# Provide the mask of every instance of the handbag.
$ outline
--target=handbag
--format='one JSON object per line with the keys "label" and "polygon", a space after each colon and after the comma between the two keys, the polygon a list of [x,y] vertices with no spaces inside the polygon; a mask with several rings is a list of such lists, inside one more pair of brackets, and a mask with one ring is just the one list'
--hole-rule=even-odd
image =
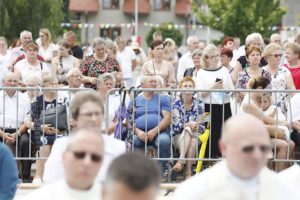
{"label": "handbag", "polygon": [[67,114],[67,110],[66,105],[61,105],[54,108],[49,109],[45,110],[42,111],[40,117],[40,122],[43,124],[51,124],[51,126],[56,128],[60,131],[64,131],[68,130]]}

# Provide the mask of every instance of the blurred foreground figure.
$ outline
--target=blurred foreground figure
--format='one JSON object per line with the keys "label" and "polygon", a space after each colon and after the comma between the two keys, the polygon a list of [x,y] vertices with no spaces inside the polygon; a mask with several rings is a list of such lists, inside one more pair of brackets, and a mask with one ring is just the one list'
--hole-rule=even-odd
{"label": "blurred foreground figure", "polygon": [[252,116],[246,114],[238,117],[234,117],[226,121],[223,130],[222,136],[219,145],[221,151],[225,159],[214,166],[184,182],[178,188],[175,193],[175,199],[187,199],[191,200],[206,199],[231,199],[229,200],[240,199],[254,200],[263,199],[263,200],[270,199],[299,199],[299,197],[294,189],[288,186],[279,179],[276,174],[265,167],[271,152],[271,146],[269,134],[263,123],[258,119]]}
{"label": "blurred foreground figure", "polygon": [[17,187],[16,187],[19,180],[18,177],[18,171],[16,163],[13,157],[12,153],[6,145],[1,142],[0,143],[0,199],[10,200],[13,199]]}
{"label": "blurred foreground figure", "polygon": [[104,150],[103,146],[104,146],[102,135],[97,132],[99,131],[89,128],[79,129],[76,134],[73,134],[70,138],[69,142],[66,149],[63,154],[63,166],[65,170],[65,177],[59,181],[46,185],[30,194],[23,199],[28,200],[38,200],[42,199],[47,200],[66,200],[71,199],[75,200],[90,199],[100,199],[100,185],[95,182],[94,181],[102,164]]}
{"label": "blurred foreground figure", "polygon": [[160,169],[158,165],[155,161],[145,158],[142,154],[127,153],[129,154],[124,154],[115,159],[111,164],[108,171],[106,179],[103,186],[102,197],[103,200],[155,200],[159,188],[160,176]]}

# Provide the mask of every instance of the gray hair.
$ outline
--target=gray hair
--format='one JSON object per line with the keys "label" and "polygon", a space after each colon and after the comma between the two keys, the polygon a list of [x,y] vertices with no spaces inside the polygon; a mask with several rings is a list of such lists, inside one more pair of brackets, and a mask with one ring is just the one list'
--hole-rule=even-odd
{"label": "gray hair", "polygon": [[188,37],[186,43],[187,41],[188,46],[193,40],[195,40],[199,41],[199,38],[196,36],[193,35]]}
{"label": "gray hair", "polygon": [[271,43],[265,47],[263,52],[263,56],[266,57],[271,55],[272,53],[273,52],[277,50],[282,50],[281,46],[275,43]]}
{"label": "gray hair", "polygon": [[74,72],[80,72],[81,77],[82,75],[82,73],[79,68],[73,68],[69,70],[66,76],[68,78],[73,75]]}
{"label": "gray hair", "polygon": [[39,84],[40,86],[42,81],[41,78],[39,78],[39,77],[34,75],[30,75],[25,81],[24,79],[24,83],[27,85],[30,84],[39,86]]}
{"label": "gray hair", "polygon": [[30,34],[32,38],[32,33],[29,31],[25,30],[20,33],[20,38],[21,38],[26,34]]}
{"label": "gray hair", "polygon": [[260,33],[252,33],[247,36],[245,41],[245,45],[248,45],[254,41],[259,40],[261,44],[264,44],[263,39]]}
{"label": "gray hair", "polygon": [[200,60],[201,66],[205,67],[207,66],[205,60],[209,55],[216,53],[220,53],[219,47],[218,49],[214,44],[208,44],[204,49],[202,52],[201,61]]}
{"label": "gray hair", "polygon": [[114,75],[110,73],[103,73],[105,74],[101,74],[98,76],[97,83],[98,86],[104,84],[107,80],[111,80],[113,83],[114,86],[116,81],[115,82],[115,78]]}
{"label": "gray hair", "polygon": [[96,37],[93,41],[93,45],[92,45],[94,49],[97,45],[104,44],[106,47],[106,43],[104,39],[100,37]]}
{"label": "gray hair", "polygon": [[197,56],[201,57],[202,55],[202,50],[198,49],[197,48],[194,52],[193,50],[192,57],[193,59],[196,55]]}

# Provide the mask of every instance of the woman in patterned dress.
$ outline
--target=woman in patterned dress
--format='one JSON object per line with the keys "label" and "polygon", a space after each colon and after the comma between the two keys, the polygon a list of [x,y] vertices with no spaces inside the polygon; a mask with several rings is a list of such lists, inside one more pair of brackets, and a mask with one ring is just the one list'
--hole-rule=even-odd
{"label": "woman in patterned dress", "polygon": [[[185,157],[190,158],[195,158],[195,151],[197,143],[197,139],[196,134],[200,135],[204,130],[204,124],[197,124],[197,121],[202,114],[204,109],[202,100],[194,97],[192,92],[181,92],[180,98],[176,99],[173,105],[172,128],[173,126],[174,136],[173,136],[175,147],[179,148],[180,154],[180,160],[173,166],[173,170],[177,172],[181,172],[183,168],[183,160]],[[192,77],[187,76],[182,79],[179,84],[179,89],[195,89],[195,83]],[[190,177],[192,173],[192,162],[193,161],[189,160],[185,163],[187,164],[186,168],[185,173],[186,178]]]}
{"label": "woman in patterned dress", "polygon": [[[271,84],[272,89],[283,90],[289,89],[294,91],[295,87],[290,71],[284,66],[280,66],[281,59],[283,52],[281,48],[278,44],[272,43],[265,47],[263,54],[264,57],[268,63],[268,65],[262,68],[267,71],[271,74],[272,77]],[[272,103],[281,109],[282,113],[285,115],[287,111],[288,93],[273,93],[272,96]]]}
{"label": "woman in patterned dress", "polygon": [[[248,80],[251,78],[257,78],[262,76],[267,78],[271,81],[271,73],[260,67],[260,62],[262,57],[262,53],[261,49],[256,46],[250,46],[246,51],[246,57],[248,61],[248,65],[243,71],[239,72],[238,77],[237,89],[246,89],[247,87]],[[245,93],[240,92],[237,98],[239,103],[240,102],[242,101],[245,95]],[[270,84],[267,89],[271,89],[271,88]]]}
{"label": "woman in patterned dress", "polygon": [[93,49],[94,53],[91,55],[85,57],[82,62],[80,66],[80,69],[83,75],[84,76],[83,81],[85,87],[90,88],[96,89],[97,79],[100,74],[107,73],[111,73],[115,75],[119,72],[121,71],[120,66],[116,59],[108,56],[106,52],[106,45],[105,40],[99,37],[98,37],[94,39],[93,44]]}

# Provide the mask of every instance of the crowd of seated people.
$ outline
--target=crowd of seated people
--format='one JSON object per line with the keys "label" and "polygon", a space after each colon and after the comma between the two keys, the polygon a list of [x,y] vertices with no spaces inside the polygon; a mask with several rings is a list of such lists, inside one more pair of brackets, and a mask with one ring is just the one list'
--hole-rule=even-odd
{"label": "crowd of seated people", "polygon": [[[115,42],[98,37],[93,40],[92,51],[84,54],[81,48],[76,43],[74,32],[68,32],[63,39],[54,44],[49,29],[40,29],[38,41],[33,41],[32,33],[28,31],[21,32],[20,37],[21,45],[11,50],[7,50],[7,40],[0,36],[1,49],[0,78],[3,87],[22,87],[24,90],[10,89],[1,91],[0,106],[0,137],[10,148],[16,157],[25,157],[19,162],[20,176],[24,182],[30,182],[32,178],[30,172],[32,162],[24,158],[30,157],[36,161],[36,172],[33,182],[42,183],[45,159],[51,154],[52,146],[57,138],[65,137],[76,124],[67,110],[68,130],[61,131],[52,124],[43,124],[43,112],[64,105],[68,108],[74,96],[82,90],[96,90],[105,106],[104,110],[108,123],[104,119],[100,129],[113,137],[119,122],[116,113],[122,104],[123,94],[120,88],[137,85],[142,92],[128,91],[125,97],[126,114],[122,123],[127,131],[128,149],[145,152],[154,149],[155,156],[160,160],[162,171],[166,172],[174,151],[179,150],[179,157],[171,163],[173,172],[182,172],[185,166],[185,177],[189,178],[193,173],[193,160],[198,154],[197,150],[201,144],[198,137],[204,132],[205,124],[197,123],[204,112],[210,112],[210,134],[205,156],[209,159],[218,159],[222,157],[218,144],[221,136],[222,126],[228,118],[241,112],[247,112],[262,120],[268,129],[273,147],[273,159],[293,159],[294,152],[299,149],[300,142],[297,106],[296,102],[297,94],[286,92],[271,92],[270,89],[288,90],[299,89],[300,45],[295,42],[289,42],[285,44],[271,43],[265,47],[260,33],[251,33],[246,39],[244,48],[232,46],[233,39],[227,37],[220,48],[210,43],[203,47],[196,36],[190,36],[187,40],[188,51],[181,58],[172,39],[168,38],[165,43],[161,38],[153,40],[150,46],[148,57],[138,58],[138,69],[136,69],[138,54],[145,54],[137,42],[132,46],[126,46],[123,37],[118,37]],[[275,162],[274,169],[280,171],[288,167],[289,162]],[[234,92],[234,89],[263,89],[267,92]],[[194,89],[198,92],[185,92],[186,89]],[[169,89],[180,89],[179,93]],[[109,92],[116,87],[119,91]],[[156,91],[157,87],[165,91]],[[172,57],[169,49],[165,50],[172,47]],[[217,90],[212,92],[206,90]]]}

